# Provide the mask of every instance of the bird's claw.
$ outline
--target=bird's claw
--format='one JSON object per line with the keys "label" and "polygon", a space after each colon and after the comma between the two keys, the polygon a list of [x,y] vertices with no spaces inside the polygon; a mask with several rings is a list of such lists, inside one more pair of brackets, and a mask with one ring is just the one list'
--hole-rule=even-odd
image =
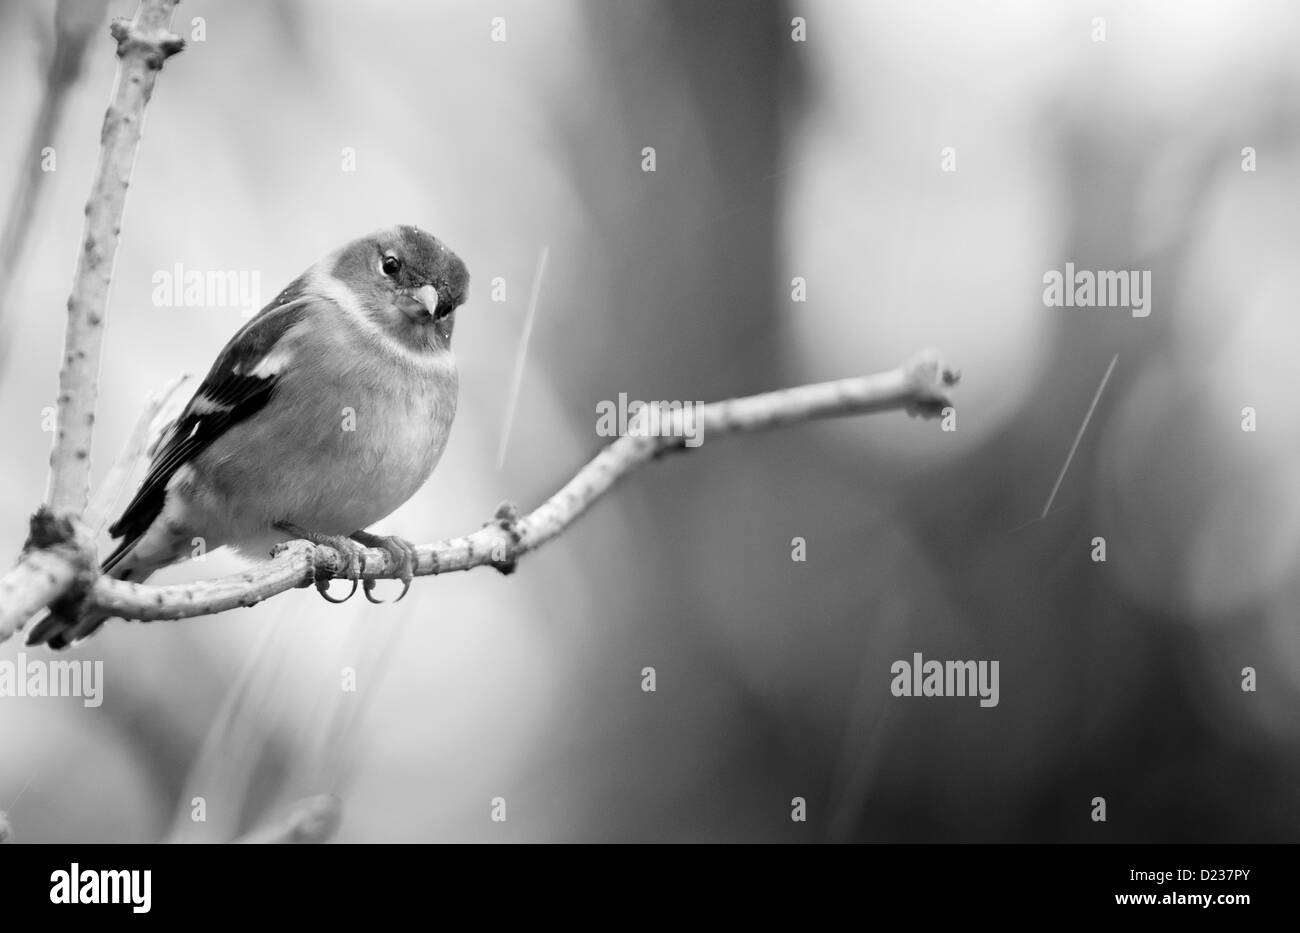
{"label": "bird's claw", "polygon": [[[416,546],[405,539],[395,536],[374,535],[363,531],[358,531],[351,536],[353,540],[365,546],[384,550],[398,565],[396,578],[402,581],[404,587],[398,597],[390,602],[396,603],[401,601],[409,591],[414,574],[417,558]],[[373,604],[382,604],[389,601],[374,597],[373,593],[377,580],[367,579],[363,581],[363,591],[366,599]]]}
{"label": "bird's claw", "polygon": [[[323,577],[315,581],[316,588],[324,599],[333,604],[345,603],[355,595],[361,577],[364,572],[364,547],[350,536],[317,534],[301,527],[287,522],[279,522],[274,526],[280,530],[308,541],[312,544],[332,548],[343,557],[343,566],[340,572],[330,577]],[[328,591],[330,581],[336,577],[350,580],[352,585],[348,594],[341,598],[332,597]],[[371,581],[366,581],[368,590]]]}
{"label": "bird's claw", "polygon": [[[348,537],[334,536],[321,542],[337,550],[344,557],[344,567],[337,576],[350,581],[351,587],[348,594],[341,598],[334,598],[329,595],[328,590],[331,578],[317,581],[316,586],[319,593],[329,602],[335,604],[345,603],[355,595],[361,575],[364,571],[363,549],[355,542]],[[373,581],[364,581],[369,585]]]}
{"label": "bird's claw", "polygon": [[[363,580],[363,593],[366,599],[373,604],[379,605],[389,602],[388,600],[374,598],[373,594],[377,581],[371,579]],[[411,579],[402,578],[403,589],[397,598],[390,602],[394,603],[400,602],[406,596],[411,584]]]}
{"label": "bird's claw", "polygon": [[355,593],[358,587],[358,579],[351,579],[351,588],[347,596],[340,598],[334,598],[328,592],[330,581],[329,579],[323,579],[316,582],[316,587],[320,595],[327,601],[334,604],[341,604],[347,602]]}

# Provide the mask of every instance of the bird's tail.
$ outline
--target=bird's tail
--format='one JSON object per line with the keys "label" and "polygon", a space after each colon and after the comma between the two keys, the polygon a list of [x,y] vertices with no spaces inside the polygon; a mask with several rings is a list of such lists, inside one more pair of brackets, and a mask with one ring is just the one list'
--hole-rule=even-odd
{"label": "bird's tail", "polygon": [[[54,650],[60,650],[91,635],[112,616],[100,610],[87,610],[71,614],[51,610],[46,612],[31,629],[26,642],[28,646],[45,645]],[[143,582],[154,572],[167,564],[170,560],[148,561],[137,553],[137,539],[122,542],[101,565],[101,573],[116,579]]]}

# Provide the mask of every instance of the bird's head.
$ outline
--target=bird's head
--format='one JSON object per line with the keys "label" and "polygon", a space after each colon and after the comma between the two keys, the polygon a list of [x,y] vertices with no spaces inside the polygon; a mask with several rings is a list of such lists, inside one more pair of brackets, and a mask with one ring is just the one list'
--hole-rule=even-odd
{"label": "bird's head", "polygon": [[400,225],[380,231],[352,243],[337,255],[333,275],[351,288],[363,311],[374,323],[415,350],[429,350],[449,347],[456,309],[466,300],[469,278],[465,264],[440,241],[425,231],[411,225]]}

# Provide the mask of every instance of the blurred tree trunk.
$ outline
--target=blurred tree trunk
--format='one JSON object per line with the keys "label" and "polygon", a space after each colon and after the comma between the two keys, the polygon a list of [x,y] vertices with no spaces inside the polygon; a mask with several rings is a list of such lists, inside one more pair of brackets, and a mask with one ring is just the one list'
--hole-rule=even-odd
{"label": "blurred tree trunk", "polygon": [[[582,246],[582,261],[557,272],[567,324],[539,331],[544,358],[582,361],[554,377],[580,431],[592,431],[596,399],[709,400],[772,388],[779,358],[778,302],[789,303],[777,244],[780,186],[787,166],[786,107],[799,97],[799,74],[793,62],[790,22],[783,3],[726,0],[705,5],[682,0],[609,4],[590,0],[584,7],[596,66],[590,81],[595,105],[559,102],[550,117],[566,127],[574,191],[581,192],[592,238]],[[746,470],[747,445],[720,444],[680,465],[668,463],[622,487],[619,508],[639,526],[625,554],[597,553],[599,536],[575,535],[569,543],[586,566],[627,568],[612,579],[592,579],[592,600],[619,608],[599,646],[611,654],[585,666],[596,679],[590,690],[636,697],[628,688],[644,664],[660,664],[670,685],[649,704],[629,703],[618,722],[574,727],[574,736],[621,765],[571,774],[570,791],[587,802],[617,792],[624,803],[621,825],[609,829],[624,838],[700,838],[713,828],[752,833],[739,815],[727,817],[725,800],[740,801],[762,770],[752,764],[730,778],[699,775],[676,787],[654,775],[666,744],[681,743],[680,720],[696,719],[707,747],[709,730],[730,730],[741,747],[771,744],[765,723],[732,718],[708,725],[701,709],[726,718],[728,707],[747,707],[744,692],[710,643],[710,628],[688,586],[716,582],[693,524],[728,522],[709,502]],[[646,786],[612,788],[601,782],[646,773]],[[711,759],[688,743],[679,752],[707,771]],[[654,147],[655,171],[643,171],[645,147]],[[712,799],[699,799],[699,788],[714,785],[720,792]],[[680,824],[664,825],[664,811],[680,813]],[[678,792],[696,798],[675,807]],[[550,766],[566,770],[571,762],[554,759]],[[735,612],[751,611],[740,597]]]}

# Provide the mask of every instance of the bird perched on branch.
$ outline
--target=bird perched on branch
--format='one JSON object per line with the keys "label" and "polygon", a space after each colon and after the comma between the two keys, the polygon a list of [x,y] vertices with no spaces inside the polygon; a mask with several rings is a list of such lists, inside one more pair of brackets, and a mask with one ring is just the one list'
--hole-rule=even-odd
{"label": "bird perched on branch", "polygon": [[[466,299],[469,276],[464,263],[435,237],[413,226],[397,226],[354,241],[321,260],[286,288],[230,340],[175,423],[156,447],[144,482],[109,533],[120,542],[102,564],[104,574],[139,583],[159,569],[193,556],[198,538],[205,551],[225,545],[264,558],[275,544],[295,537],[334,547],[344,555],[355,592],[364,547],[384,548],[397,562],[405,596],[415,568],[415,547],[400,538],[367,534],[363,529],[392,513],[422,487],[444,450],[457,404],[458,376],[450,345],[456,310]],[[61,648],[92,633],[108,618],[103,613],[54,611],[33,628],[27,643]],[[372,602],[373,581],[366,580],[365,593]]]}

